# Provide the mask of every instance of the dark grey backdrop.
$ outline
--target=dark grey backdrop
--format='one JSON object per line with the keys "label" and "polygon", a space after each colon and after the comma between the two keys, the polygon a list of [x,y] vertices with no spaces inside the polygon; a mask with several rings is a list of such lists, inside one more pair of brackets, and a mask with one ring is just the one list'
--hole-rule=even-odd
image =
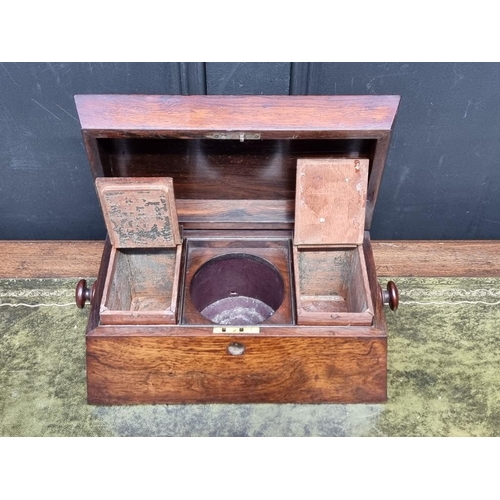
{"label": "dark grey backdrop", "polygon": [[373,239],[497,239],[500,234],[500,64],[440,63],[119,63],[2,63],[0,69],[0,239],[103,239],[105,231],[82,142],[73,97],[77,93],[246,94],[400,94],[402,98],[372,229]]}

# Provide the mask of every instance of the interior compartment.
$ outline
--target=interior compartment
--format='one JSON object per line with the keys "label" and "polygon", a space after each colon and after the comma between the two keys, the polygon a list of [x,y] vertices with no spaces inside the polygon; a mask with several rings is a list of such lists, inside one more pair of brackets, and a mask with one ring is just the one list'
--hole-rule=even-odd
{"label": "interior compartment", "polygon": [[105,177],[173,177],[176,199],[205,200],[289,200],[295,199],[296,167],[298,158],[367,158],[373,163],[377,139],[310,139],[246,140],[242,143],[238,140],[151,138],[122,138],[97,138],[100,163]]}
{"label": "interior compartment", "polygon": [[262,323],[271,316],[283,303],[285,286],[283,278],[277,269],[269,262],[252,254],[242,253],[231,253],[211,259],[200,267],[191,280],[190,293],[192,303],[203,316],[216,324],[229,325],[249,325]]}
{"label": "interior compartment", "polygon": [[332,248],[328,249],[308,248],[294,248],[296,290],[297,294],[297,312],[298,324],[371,325],[373,318],[373,309],[364,259],[360,246],[353,248]]}
{"label": "interior compartment", "polygon": [[212,325],[216,324],[237,326],[261,324],[271,325],[290,325],[294,323],[292,264],[290,238],[229,238],[229,234],[223,238],[205,238],[206,233],[200,232],[198,237],[188,238],[186,242],[185,259],[185,268],[183,272],[181,324],[196,325]]}
{"label": "interior compartment", "polygon": [[101,320],[103,324],[158,324],[175,323],[179,274],[180,246],[176,248],[142,249],[113,249],[101,307]]}

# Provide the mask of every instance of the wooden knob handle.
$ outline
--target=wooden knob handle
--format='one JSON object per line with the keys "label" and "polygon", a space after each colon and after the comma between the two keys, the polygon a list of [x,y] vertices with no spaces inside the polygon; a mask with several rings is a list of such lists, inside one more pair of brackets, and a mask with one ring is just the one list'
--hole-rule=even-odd
{"label": "wooden knob handle", "polygon": [[380,289],[382,296],[382,300],[383,304],[388,304],[392,311],[396,311],[398,307],[399,303],[399,293],[398,289],[396,285],[392,280],[387,283],[387,290],[382,290],[381,286]]}
{"label": "wooden knob handle", "polygon": [[75,301],[78,308],[84,308],[86,302],[92,303],[94,297],[95,289],[95,282],[90,289],[87,287],[87,283],[85,279],[81,279],[78,283],[75,290]]}

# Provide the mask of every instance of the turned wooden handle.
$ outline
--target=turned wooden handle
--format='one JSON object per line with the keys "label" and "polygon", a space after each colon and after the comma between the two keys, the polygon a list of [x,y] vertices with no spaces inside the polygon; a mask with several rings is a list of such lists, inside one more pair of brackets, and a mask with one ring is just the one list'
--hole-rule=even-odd
{"label": "turned wooden handle", "polygon": [[85,279],[81,279],[78,283],[75,290],[75,301],[78,308],[84,308],[87,300],[90,303],[92,303],[94,297],[95,291],[95,283],[89,288],[87,287],[87,283]]}
{"label": "turned wooden handle", "polygon": [[383,304],[388,304],[392,311],[396,311],[398,307],[399,303],[399,293],[398,289],[396,285],[392,280],[387,283],[387,290],[383,290],[380,286],[380,291],[382,296],[382,300]]}

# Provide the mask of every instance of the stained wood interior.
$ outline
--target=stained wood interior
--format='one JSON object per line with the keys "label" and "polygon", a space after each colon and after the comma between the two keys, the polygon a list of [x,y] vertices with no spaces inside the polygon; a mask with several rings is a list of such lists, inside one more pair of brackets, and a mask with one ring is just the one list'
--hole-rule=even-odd
{"label": "stained wood interior", "polygon": [[242,142],[236,140],[144,138],[101,138],[97,140],[100,159],[105,176],[124,177],[141,177],[162,176],[173,177],[176,199],[281,200],[293,200],[295,196],[295,181],[297,158],[368,158],[372,164],[377,139],[358,139],[246,140]]}
{"label": "stained wood interior", "polygon": [[296,284],[298,308],[298,314],[315,315],[320,318],[323,313],[330,316],[330,320],[334,325],[335,319],[330,313],[368,313],[370,317],[367,317],[370,322],[373,313],[362,255],[359,247],[349,248],[311,249],[303,248],[295,250],[296,266]]}
{"label": "stained wood interior", "polygon": [[176,199],[178,217],[182,224],[184,230],[189,229],[238,229],[242,230],[257,229],[292,229],[294,221],[294,200],[204,200]]}
{"label": "stained wood interior", "polygon": [[172,179],[167,177],[149,178],[136,178],[97,178],[95,182],[97,191],[111,243],[117,248],[174,248],[181,242],[179,230]]}
{"label": "stained wood interior", "polygon": [[[104,298],[102,314],[118,312],[123,313],[129,312],[138,317],[143,313],[173,314],[172,306],[177,294],[177,284],[178,250],[174,248],[163,248],[161,249],[119,249],[112,253],[111,270],[107,278],[108,291]],[[122,314],[123,319],[118,322],[127,321],[127,316]]]}
{"label": "stained wood interior", "polygon": [[362,243],[364,230],[368,171],[368,160],[364,159],[303,159],[298,161],[297,168],[297,184],[295,210],[294,244],[311,246],[328,245],[358,245]]}

